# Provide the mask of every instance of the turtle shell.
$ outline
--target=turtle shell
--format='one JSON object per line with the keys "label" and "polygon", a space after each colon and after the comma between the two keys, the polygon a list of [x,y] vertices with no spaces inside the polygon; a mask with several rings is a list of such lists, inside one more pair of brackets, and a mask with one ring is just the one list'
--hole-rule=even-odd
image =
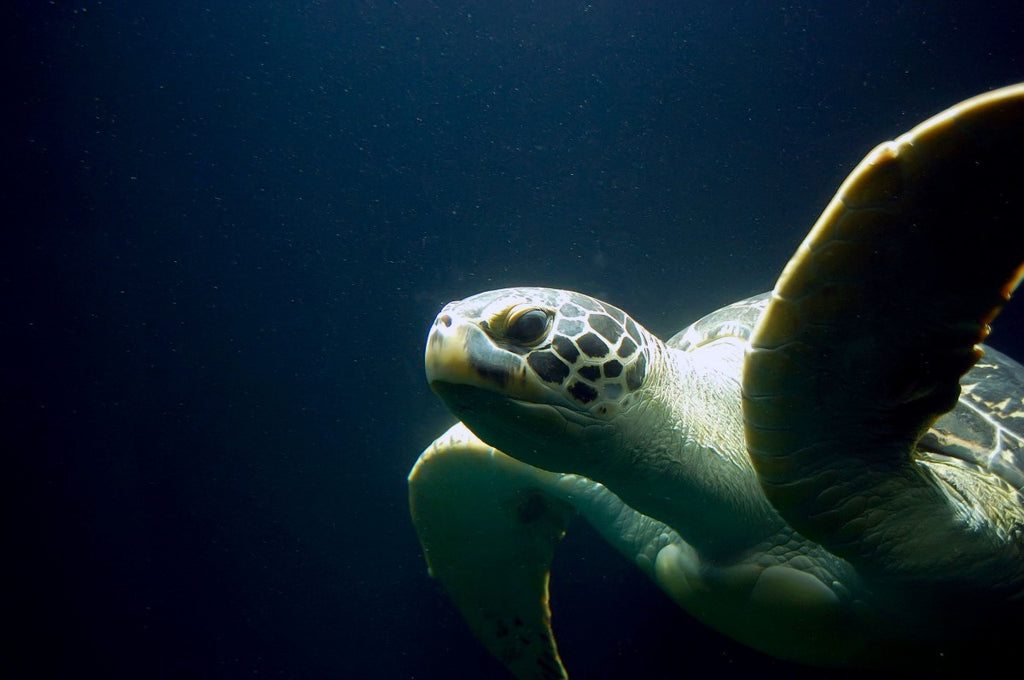
{"label": "turtle shell", "polygon": [[973,466],[991,473],[1016,489],[1024,504],[1024,366],[993,348],[984,346],[984,355],[961,379],[961,393],[955,408],[940,417],[924,435],[917,446],[922,457],[945,456],[966,465]]}
{"label": "turtle shell", "polygon": [[[988,472],[1014,488],[1024,501],[1024,366],[1008,356],[988,346],[984,346],[984,356],[961,379],[961,394],[955,407],[937,419],[919,441],[916,454],[921,460],[970,467]],[[667,344],[682,351],[692,351],[704,345],[727,337],[747,341],[770,300],[771,293],[763,293],[734,303],[706,315],[672,337]]]}
{"label": "turtle shell", "polygon": [[728,305],[708,314],[673,336],[665,343],[670,347],[689,352],[711,342],[725,338],[736,338],[743,341],[748,340],[770,301],[771,294],[767,292]]}

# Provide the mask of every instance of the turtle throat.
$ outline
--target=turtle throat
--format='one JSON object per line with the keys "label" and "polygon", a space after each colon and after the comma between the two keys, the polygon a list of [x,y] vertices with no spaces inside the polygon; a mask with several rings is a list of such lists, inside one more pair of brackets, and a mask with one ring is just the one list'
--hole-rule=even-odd
{"label": "turtle throat", "polygon": [[609,488],[634,509],[669,525],[705,556],[725,558],[749,548],[782,527],[781,521],[764,497],[745,451],[738,377],[744,352],[739,343],[697,355],[674,350],[657,341],[651,344],[649,380],[625,418],[598,455],[592,455],[593,464],[586,474]]}

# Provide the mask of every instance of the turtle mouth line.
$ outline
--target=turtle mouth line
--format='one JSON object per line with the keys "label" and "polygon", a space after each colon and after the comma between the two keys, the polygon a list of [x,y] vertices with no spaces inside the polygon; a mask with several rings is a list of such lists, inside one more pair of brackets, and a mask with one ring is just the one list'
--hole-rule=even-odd
{"label": "turtle mouth line", "polygon": [[486,413],[498,417],[502,414],[510,412],[514,416],[513,421],[524,419],[530,414],[530,419],[542,419],[547,421],[557,417],[569,424],[584,427],[601,423],[591,414],[578,411],[561,404],[546,401],[539,402],[513,397],[502,391],[483,386],[440,380],[429,381],[430,387],[459,418],[469,417],[472,421],[474,414]]}

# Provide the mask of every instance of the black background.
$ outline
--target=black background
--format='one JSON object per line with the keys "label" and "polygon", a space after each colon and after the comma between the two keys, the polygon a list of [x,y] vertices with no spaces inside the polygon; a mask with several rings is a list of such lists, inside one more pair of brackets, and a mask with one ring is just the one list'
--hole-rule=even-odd
{"label": "black background", "polygon": [[[18,2],[5,4],[2,210],[0,411],[6,457],[8,621],[16,630],[4,655],[24,675],[131,677],[501,677],[427,574],[405,505],[405,475],[421,449],[451,421],[422,381],[422,343],[430,320],[445,301],[501,285],[534,284],[576,288],[611,301],[663,336],[724,303],[768,288],[841,179],[871,147],[967,96],[1024,79],[1024,10],[1019,2],[697,3],[639,2]],[[746,650],[695,624],[581,523],[567,536],[552,578],[555,623],[566,663],[576,678],[802,673]],[[992,343],[1024,357],[1022,311],[1011,306],[996,328]]]}

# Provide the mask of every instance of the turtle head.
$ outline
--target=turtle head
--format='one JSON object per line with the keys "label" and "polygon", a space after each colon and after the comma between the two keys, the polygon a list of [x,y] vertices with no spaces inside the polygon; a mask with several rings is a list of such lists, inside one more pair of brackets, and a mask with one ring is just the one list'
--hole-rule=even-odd
{"label": "turtle head", "polygon": [[639,400],[648,375],[651,352],[657,340],[618,308],[579,293],[543,288],[513,288],[487,292],[446,305],[436,318],[426,343],[425,364],[428,383],[454,413],[486,442],[528,463],[551,470],[581,472],[577,454],[581,440],[598,453],[597,443],[614,432],[621,413],[631,409]]}

